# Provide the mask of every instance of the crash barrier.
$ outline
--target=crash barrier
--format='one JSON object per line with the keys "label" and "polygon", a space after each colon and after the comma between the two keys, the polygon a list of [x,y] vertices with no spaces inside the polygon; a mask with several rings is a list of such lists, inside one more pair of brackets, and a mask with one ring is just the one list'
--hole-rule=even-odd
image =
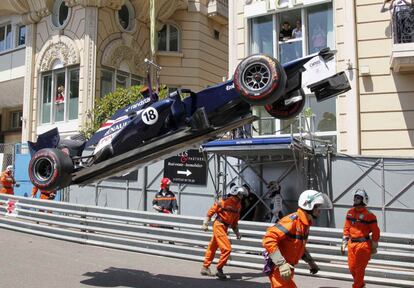
{"label": "crash barrier", "polygon": [[[0,227],[84,244],[95,245],[163,256],[197,261],[201,265],[205,251],[211,236],[211,232],[204,232],[200,230],[203,218],[147,212],[79,205],[53,201],[48,201],[0,194]],[[366,271],[366,282],[399,287],[414,287],[414,235],[383,233],[379,244],[378,253],[370,262]],[[348,270],[346,256],[340,256],[340,247],[342,234],[340,229],[320,228],[312,227],[307,247],[318,264],[321,270],[317,275],[323,277],[346,280],[351,280],[351,276]],[[230,258],[229,265],[262,270],[264,261],[261,255],[263,250],[261,242],[265,231],[269,223],[239,221],[239,228],[243,238],[237,241],[232,231],[230,235],[233,251]],[[297,266],[295,273],[305,275],[310,275],[306,265],[302,260]]]}

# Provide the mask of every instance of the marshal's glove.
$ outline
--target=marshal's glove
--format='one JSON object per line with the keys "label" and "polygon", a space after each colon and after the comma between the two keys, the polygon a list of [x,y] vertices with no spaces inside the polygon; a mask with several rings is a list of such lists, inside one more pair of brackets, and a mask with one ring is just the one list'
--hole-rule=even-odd
{"label": "marshal's glove", "polygon": [[344,236],[342,241],[341,248],[341,255],[345,255],[345,251],[348,245],[349,238]]}
{"label": "marshal's glove", "polygon": [[238,229],[238,227],[234,227],[236,228],[233,228],[233,232],[235,233],[237,240],[241,240],[242,237]]}
{"label": "marshal's glove", "polygon": [[207,216],[203,222],[201,229],[204,231],[208,231],[208,227],[210,220],[209,216],[208,218]]}
{"label": "marshal's glove", "polygon": [[315,261],[312,261],[308,263],[311,275],[312,274],[317,274],[319,271],[320,270],[318,266]]}
{"label": "marshal's glove", "polygon": [[270,254],[269,255],[269,256],[274,264],[278,267],[281,278],[285,280],[289,280],[291,278],[292,274],[292,270],[294,267],[288,263],[287,263],[285,259],[281,254],[280,250],[276,250],[274,253]]}
{"label": "marshal's glove", "polygon": [[374,241],[371,240],[371,255],[373,255],[377,254],[378,242]]}
{"label": "marshal's glove", "polygon": [[315,274],[318,273],[319,269],[318,265],[316,263],[310,253],[305,249],[305,251],[302,257],[302,261],[303,260],[308,264],[309,268],[311,274]]}

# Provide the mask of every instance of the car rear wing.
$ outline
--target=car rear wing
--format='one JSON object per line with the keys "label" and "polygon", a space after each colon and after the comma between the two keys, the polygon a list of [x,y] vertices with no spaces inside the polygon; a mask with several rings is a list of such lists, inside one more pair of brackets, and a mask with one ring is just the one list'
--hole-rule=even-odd
{"label": "car rear wing", "polygon": [[310,90],[310,91],[314,93],[318,102],[331,98],[346,92],[351,89],[348,79],[344,71],[327,78],[313,84],[307,86]]}

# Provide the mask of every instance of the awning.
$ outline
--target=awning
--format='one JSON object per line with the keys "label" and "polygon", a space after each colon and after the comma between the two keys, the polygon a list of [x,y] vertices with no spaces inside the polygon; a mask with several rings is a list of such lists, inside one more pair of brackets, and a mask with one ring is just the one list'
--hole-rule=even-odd
{"label": "awning", "polygon": [[296,148],[302,148],[309,149],[296,139],[289,137],[272,137],[270,138],[250,138],[226,140],[218,140],[209,142],[202,145],[202,151],[227,156],[248,160],[258,160],[260,159],[277,160],[293,158],[293,153],[298,150]]}

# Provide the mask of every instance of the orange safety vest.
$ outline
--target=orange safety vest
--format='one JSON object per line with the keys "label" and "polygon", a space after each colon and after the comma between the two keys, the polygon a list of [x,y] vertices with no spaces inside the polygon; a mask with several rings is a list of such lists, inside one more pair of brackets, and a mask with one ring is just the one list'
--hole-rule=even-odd
{"label": "orange safety vest", "polygon": [[226,199],[222,199],[218,202],[215,202],[211,208],[207,211],[207,217],[211,218],[214,214],[218,214],[216,220],[224,224],[233,228],[237,226],[238,221],[240,217],[241,205],[241,201],[236,197],[232,196]]}
{"label": "orange safety vest", "polygon": [[303,256],[309,233],[309,229],[311,224],[307,217],[306,212],[299,208],[296,212],[288,215],[284,217],[277,223],[273,226],[269,227],[262,241],[264,247],[270,255],[271,254],[278,250],[279,250],[287,262],[292,265],[296,265]]}
{"label": "orange safety vest", "polygon": [[372,241],[378,242],[380,235],[380,230],[378,226],[376,216],[364,207],[353,207],[348,211],[346,215],[346,219],[343,232],[344,237],[348,237],[351,242],[364,242],[369,240],[369,234],[372,233]]}
{"label": "orange safety vest", "polygon": [[15,181],[11,173],[5,171],[1,174],[0,181],[3,187],[1,190],[1,193],[12,194],[13,194],[13,186],[15,183]]}

